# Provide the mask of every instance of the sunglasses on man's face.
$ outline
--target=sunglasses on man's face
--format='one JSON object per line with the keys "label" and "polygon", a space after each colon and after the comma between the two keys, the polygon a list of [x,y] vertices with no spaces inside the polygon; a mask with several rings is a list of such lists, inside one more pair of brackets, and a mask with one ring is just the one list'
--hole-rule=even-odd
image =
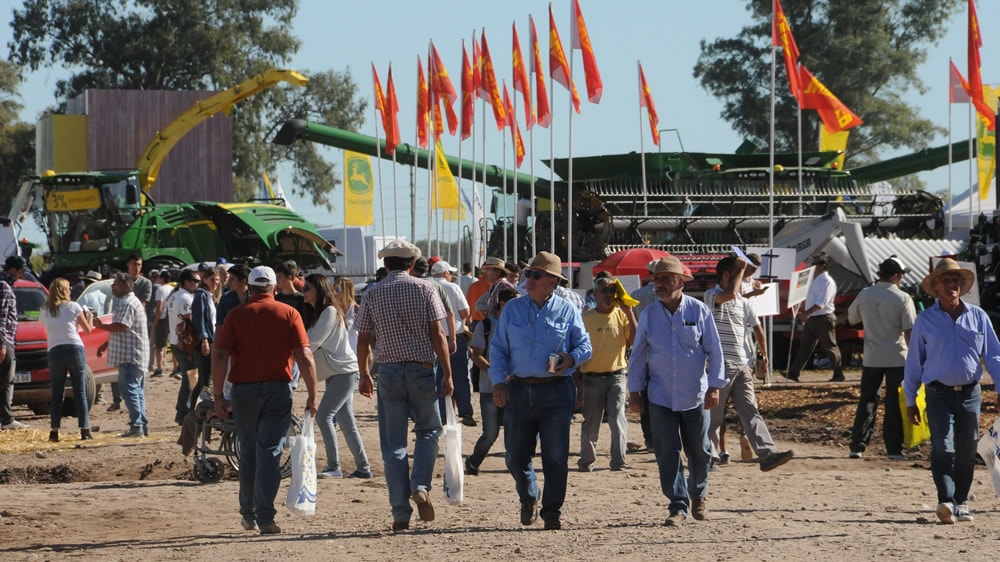
{"label": "sunglasses on man's face", "polygon": [[549,278],[553,276],[540,272],[533,270],[527,270],[524,274],[526,278],[531,279],[537,280],[545,278]]}

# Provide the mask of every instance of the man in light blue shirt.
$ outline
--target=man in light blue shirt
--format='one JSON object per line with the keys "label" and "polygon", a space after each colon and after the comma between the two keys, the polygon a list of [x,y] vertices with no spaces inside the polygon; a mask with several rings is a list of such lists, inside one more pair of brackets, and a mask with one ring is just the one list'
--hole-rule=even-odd
{"label": "man in light blue shirt", "polygon": [[[495,327],[490,345],[490,378],[493,383],[493,396],[496,407],[504,408],[504,427],[507,466],[513,477],[521,505],[521,524],[531,526],[537,519],[538,486],[532,461],[538,439],[541,443],[541,456],[545,471],[545,485],[541,500],[541,513],[546,531],[560,529],[561,508],[565,498],[569,455],[569,430],[577,394],[576,386],[571,374],[574,368],[591,358],[592,346],[578,307],[553,294],[562,276],[560,258],[548,252],[540,252],[527,267],[527,296],[511,300],[505,307]],[[549,354],[558,354],[559,358],[553,369],[549,369]]]}
{"label": "man in light blue shirt", "polygon": [[[628,378],[629,404],[634,413],[642,410],[641,390],[647,390],[655,453],[663,492],[670,502],[666,526],[682,526],[686,520],[689,508],[694,518],[700,520],[707,518],[706,494],[711,449],[708,435],[709,421],[708,411],[719,403],[719,389],[725,386],[722,346],[712,313],[704,303],[683,294],[684,282],[694,279],[675,256],[659,259],[652,271],[658,303],[647,307],[641,315],[630,359]],[[681,461],[681,444],[688,459],[689,479],[685,479]]]}
{"label": "man in light blue shirt", "polygon": [[939,301],[918,315],[911,333],[904,371],[904,391],[907,407],[906,415],[916,426],[923,422],[915,400],[920,386],[924,383],[926,392],[926,414],[931,436],[931,469],[938,496],[937,516],[943,523],[972,522],[974,517],[966,504],[973,479],[979,429],[979,416],[982,398],[980,384],[984,364],[994,380],[1000,377],[1000,344],[989,317],[984,310],[961,299],[973,286],[975,275],[973,271],[963,268],[951,258],[943,258],[922,282],[922,290]]}

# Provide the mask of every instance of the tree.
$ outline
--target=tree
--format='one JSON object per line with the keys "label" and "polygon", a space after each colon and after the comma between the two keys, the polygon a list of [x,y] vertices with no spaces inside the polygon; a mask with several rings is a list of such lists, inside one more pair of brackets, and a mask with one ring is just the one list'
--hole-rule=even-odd
{"label": "tree", "polygon": [[0,206],[5,214],[20,185],[20,180],[34,170],[34,131],[32,126],[26,123],[15,121],[22,107],[15,99],[18,94],[19,80],[16,67],[8,61],[0,60]]}
{"label": "tree", "polygon": [[[22,7],[13,11],[13,39],[8,45],[11,62],[33,71],[53,64],[76,71],[69,79],[57,81],[55,94],[60,100],[75,97],[87,89],[223,90],[269,68],[286,66],[301,44],[290,32],[298,5],[297,0],[105,0],[96,3],[78,0],[25,0]],[[339,182],[334,165],[325,161],[312,143],[298,143],[294,150],[271,146],[267,136],[273,125],[294,117],[310,117],[352,131],[363,122],[366,102],[359,98],[349,71],[328,70],[316,73],[303,72],[311,81],[302,89],[274,88],[237,104],[231,115],[234,121],[233,162],[237,200],[254,195],[264,171],[273,171],[280,158],[291,158],[298,177],[292,190],[311,197],[314,204],[331,208],[330,195]]]}
{"label": "tree", "polygon": [[[851,131],[846,157],[857,164],[875,161],[882,149],[907,147],[915,150],[925,148],[942,129],[920,116],[917,108],[906,100],[908,91],[926,92],[926,88],[917,75],[918,66],[926,60],[927,46],[937,44],[945,33],[945,23],[958,8],[965,5],[965,0],[852,0],[848,3],[822,0],[780,0],[801,54],[800,61],[865,122]],[[772,0],[748,0],[747,9],[755,20],[735,37],[701,42],[701,53],[692,73],[706,90],[725,101],[721,117],[757,146],[768,145],[770,122]],[[775,123],[775,150],[795,152],[798,148],[797,103],[790,93],[780,47],[777,52],[777,73]],[[820,122],[815,111],[802,112],[803,148],[817,147]]]}

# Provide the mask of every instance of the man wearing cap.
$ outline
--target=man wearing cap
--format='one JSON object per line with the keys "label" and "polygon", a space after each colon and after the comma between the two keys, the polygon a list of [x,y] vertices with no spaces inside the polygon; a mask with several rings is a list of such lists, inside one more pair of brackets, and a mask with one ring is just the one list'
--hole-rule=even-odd
{"label": "man wearing cap", "polygon": [[[370,344],[374,337],[378,343],[374,351],[374,361],[378,366],[377,407],[381,449],[393,521],[393,532],[408,529],[412,510],[410,499],[415,502],[421,520],[432,522],[436,516],[429,496],[442,426],[437,397],[452,395],[452,377],[447,340],[441,322],[446,316],[437,287],[431,282],[414,277],[409,273],[420,254],[419,248],[402,239],[396,239],[378,253],[389,273],[378,285],[365,291],[355,324],[358,331],[359,392],[369,398],[374,393],[374,382],[369,371]],[[413,417],[415,439],[412,474],[408,462],[408,420]],[[434,360],[443,367],[444,374],[438,391],[434,375]]]}
{"label": "man wearing cap", "polygon": [[[239,499],[242,527],[247,531],[259,528],[260,534],[276,534],[282,531],[274,521],[276,512],[274,505],[281,479],[280,458],[292,417],[292,358],[299,367],[301,380],[305,383],[308,394],[306,410],[314,416],[317,410],[315,365],[302,319],[294,308],[275,300],[276,275],[269,266],[257,266],[249,274],[250,299],[247,303],[232,310],[216,336],[212,353],[212,376],[216,415],[225,420],[232,411],[239,450]],[[227,370],[231,386],[231,401],[226,399],[223,391]]]}
{"label": "man wearing cap", "polygon": [[[464,426],[477,426],[473,416],[473,407],[471,401],[471,388],[469,378],[467,325],[470,314],[469,307],[461,288],[452,281],[458,270],[440,258],[431,268],[432,279],[444,290],[455,320],[444,327],[450,338],[454,336],[456,347],[450,358],[453,386],[453,398]],[[452,405],[442,398],[439,402],[442,417],[446,416],[444,408]],[[443,378],[443,368],[439,365],[435,371],[438,382]]]}
{"label": "man wearing cap", "polygon": [[[639,392],[647,389],[655,452],[662,491],[670,501],[666,526],[683,526],[689,511],[698,521],[707,518],[707,482],[711,453],[708,435],[709,421],[708,411],[719,403],[719,391],[726,383],[723,373],[723,355],[719,336],[710,310],[704,303],[683,294],[684,283],[694,278],[675,256],[659,259],[652,271],[658,303],[647,308],[641,315],[630,359],[628,378],[629,404],[634,413],[643,407]],[[688,460],[689,477],[685,479],[681,461],[681,445]]]}
{"label": "man wearing cap", "polygon": [[829,360],[833,373],[832,382],[840,382],[845,380],[842,368],[840,351],[837,345],[835,330],[836,320],[834,301],[837,293],[837,285],[827,271],[829,258],[821,255],[813,258],[811,263],[815,267],[814,276],[805,303],[797,316],[802,325],[798,351],[785,377],[791,381],[798,382],[801,370],[812,356],[817,344]]}
{"label": "man wearing cap", "polygon": [[490,346],[490,375],[495,406],[504,409],[506,464],[513,477],[521,505],[520,516],[522,525],[530,525],[537,521],[539,492],[533,462],[537,441],[541,442],[541,457],[545,472],[545,484],[541,499],[541,515],[546,530],[560,530],[561,508],[565,498],[568,471],[569,429],[576,401],[577,388],[570,373],[592,357],[591,342],[579,310],[566,300],[553,294],[562,277],[560,257],[544,251],[534,257],[525,270],[527,298],[516,298],[507,303],[494,328]]}
{"label": "man wearing cap", "polygon": [[906,415],[916,425],[924,423],[916,404],[917,394],[921,383],[926,387],[926,418],[931,434],[931,470],[937,493],[937,516],[943,523],[972,522],[974,517],[966,504],[973,479],[979,432],[979,417],[982,398],[980,384],[984,365],[995,382],[1000,376],[1000,345],[989,316],[983,309],[960,299],[974,286],[975,274],[950,258],[942,258],[921,284],[924,291],[938,301],[917,316],[911,334],[904,372],[904,391],[907,407]]}
{"label": "man wearing cap", "polygon": [[885,379],[885,409],[883,423],[883,436],[887,457],[892,460],[904,460],[902,414],[899,407],[898,390],[903,380],[908,343],[916,316],[912,298],[898,287],[908,270],[895,255],[880,263],[878,271],[879,282],[862,290],[848,308],[848,321],[852,324],[864,323],[864,351],[859,400],[851,436],[849,458],[861,458],[871,439],[876,421],[880,387]]}
{"label": "man wearing cap", "polygon": [[16,420],[13,415],[12,406],[14,384],[13,379],[15,364],[15,339],[18,322],[16,302],[13,290],[14,284],[23,277],[27,263],[23,257],[16,255],[11,255],[6,258],[4,270],[0,276],[0,428],[7,430],[25,429],[29,426]]}

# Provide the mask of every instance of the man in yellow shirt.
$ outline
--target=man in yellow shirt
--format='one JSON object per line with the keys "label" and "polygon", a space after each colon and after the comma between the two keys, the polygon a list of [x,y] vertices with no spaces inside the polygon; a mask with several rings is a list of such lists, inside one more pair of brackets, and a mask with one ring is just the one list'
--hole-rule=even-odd
{"label": "man in yellow shirt", "polygon": [[631,307],[621,304],[616,297],[616,278],[601,278],[596,280],[594,290],[597,307],[583,312],[583,321],[592,341],[593,353],[591,359],[581,365],[580,370],[578,401],[582,401],[583,423],[581,429],[581,450],[578,465],[581,472],[593,471],[596,458],[596,448],[601,424],[606,411],[611,431],[611,470],[618,471],[630,468],[625,460],[627,437],[627,423],[625,414],[627,362],[625,356],[626,348],[631,346],[636,330],[636,320]]}

